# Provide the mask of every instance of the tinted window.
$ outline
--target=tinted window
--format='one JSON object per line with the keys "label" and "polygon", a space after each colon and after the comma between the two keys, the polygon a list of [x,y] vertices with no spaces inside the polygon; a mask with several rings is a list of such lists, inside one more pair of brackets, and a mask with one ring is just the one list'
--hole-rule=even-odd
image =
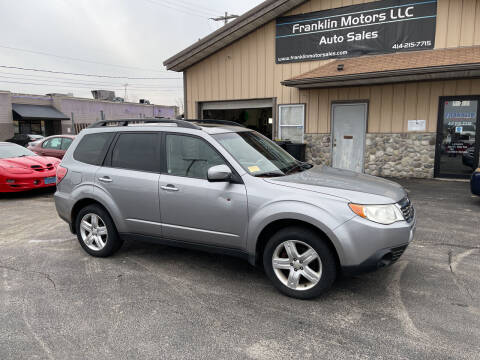
{"label": "tinted window", "polygon": [[112,167],[133,170],[153,172],[159,172],[160,166],[159,158],[158,154],[159,150],[159,139],[158,134],[138,133],[130,133],[128,134],[121,134],[118,139],[112,154]]}
{"label": "tinted window", "polygon": [[44,142],[42,147],[45,148],[51,149],[60,150],[62,142],[62,138],[58,137],[54,137],[56,138],[52,138]]}
{"label": "tinted window", "polygon": [[171,175],[207,179],[207,172],[210,167],[218,165],[225,164],[223,158],[206,142],[199,138],[189,136],[175,135],[166,135],[167,172]]}
{"label": "tinted window", "polygon": [[67,150],[71,144],[73,140],[74,139],[68,138],[63,138],[62,141],[61,149],[63,150]]}
{"label": "tinted window", "polygon": [[94,165],[99,165],[102,163],[111,140],[113,136],[113,133],[98,133],[94,134],[85,135],[80,142],[75,150],[74,155],[74,159],[86,163]]}

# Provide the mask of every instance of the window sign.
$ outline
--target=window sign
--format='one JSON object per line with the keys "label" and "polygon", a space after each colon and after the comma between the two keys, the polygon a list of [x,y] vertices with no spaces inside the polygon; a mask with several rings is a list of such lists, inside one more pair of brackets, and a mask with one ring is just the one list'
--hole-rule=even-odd
{"label": "window sign", "polygon": [[295,105],[279,105],[279,136],[281,140],[288,140],[294,143],[303,143],[304,129],[305,105],[301,104]]}
{"label": "window sign", "polygon": [[351,57],[369,54],[377,54],[426,49],[434,49],[437,9],[437,0],[383,0],[378,1],[315,12],[278,18],[276,22],[276,63],[283,63],[318,60],[333,58]]}
{"label": "window sign", "polygon": [[439,134],[440,140],[437,144],[437,152],[439,156],[438,160],[440,161],[438,165],[440,175],[469,177],[478,164],[477,160],[478,145],[476,137],[477,127],[478,100],[458,100],[456,99],[451,101],[447,100],[442,101],[443,117],[440,124]]}

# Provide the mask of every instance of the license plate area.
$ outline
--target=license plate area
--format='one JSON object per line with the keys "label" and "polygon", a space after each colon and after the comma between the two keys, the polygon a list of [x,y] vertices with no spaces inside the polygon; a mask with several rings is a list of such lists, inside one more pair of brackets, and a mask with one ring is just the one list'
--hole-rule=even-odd
{"label": "license plate area", "polygon": [[45,185],[56,183],[56,177],[48,177],[44,178],[44,181]]}

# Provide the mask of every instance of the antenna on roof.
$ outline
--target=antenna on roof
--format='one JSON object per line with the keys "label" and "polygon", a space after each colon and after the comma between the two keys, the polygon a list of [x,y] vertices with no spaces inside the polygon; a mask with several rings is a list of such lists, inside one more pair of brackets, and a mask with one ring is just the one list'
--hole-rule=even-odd
{"label": "antenna on roof", "polygon": [[227,13],[226,11],[224,16],[220,16],[215,18],[210,18],[211,20],[218,21],[224,21],[224,24],[225,26],[228,22],[228,20],[237,18],[240,16],[238,15],[233,15],[235,14],[228,15],[228,11]]}

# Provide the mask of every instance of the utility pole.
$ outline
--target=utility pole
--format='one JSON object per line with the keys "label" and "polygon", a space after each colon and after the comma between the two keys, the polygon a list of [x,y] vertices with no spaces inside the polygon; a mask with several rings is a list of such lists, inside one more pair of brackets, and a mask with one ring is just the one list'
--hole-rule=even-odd
{"label": "utility pole", "polygon": [[129,84],[127,83],[123,85],[124,87],[124,100],[126,103],[127,99],[127,88]]}
{"label": "utility pole", "polygon": [[74,114],[75,113],[71,112],[71,116],[72,128],[72,132],[75,136],[76,134],[76,132],[74,118]]}
{"label": "utility pole", "polygon": [[228,15],[228,11],[227,13],[226,11],[224,16],[220,16],[215,18],[210,18],[211,20],[218,21],[224,21],[224,25],[226,25],[228,22],[228,20],[237,18],[240,16],[236,15],[232,15],[234,14]]}

